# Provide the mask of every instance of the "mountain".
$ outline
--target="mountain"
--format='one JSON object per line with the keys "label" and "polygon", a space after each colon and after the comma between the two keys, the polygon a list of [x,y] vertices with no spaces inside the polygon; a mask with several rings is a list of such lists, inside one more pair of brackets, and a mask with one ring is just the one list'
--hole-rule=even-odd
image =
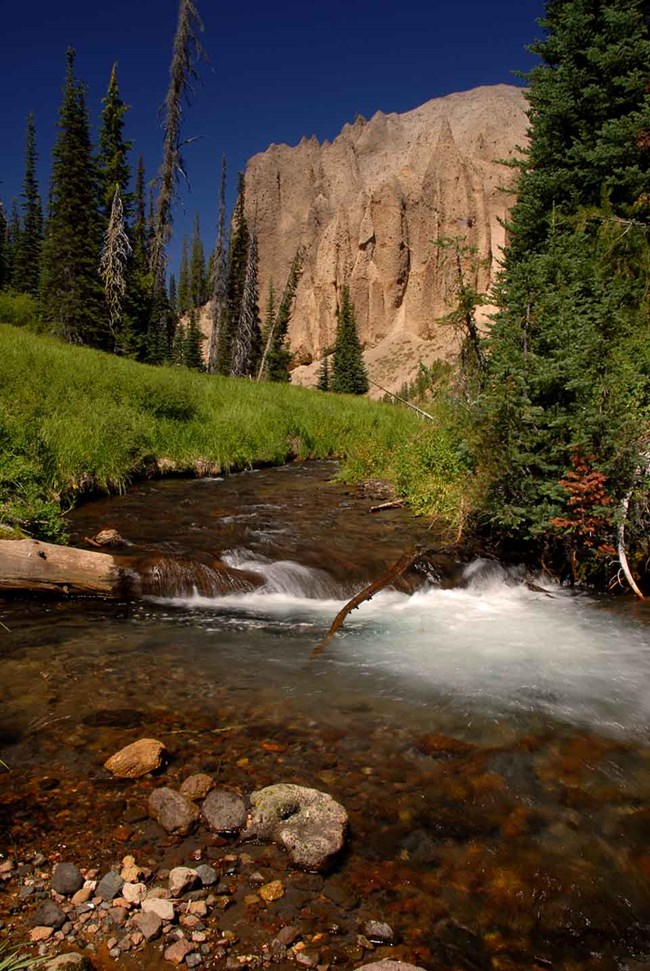
{"label": "mountain", "polygon": [[455,335],[439,319],[453,306],[456,268],[449,252],[434,244],[439,237],[459,237],[477,250],[482,262],[476,282],[480,290],[487,290],[495,276],[506,234],[502,224],[512,203],[513,170],[503,165],[526,140],[526,102],[522,88],[498,84],[438,98],[402,115],[377,112],[369,122],[359,116],[331,142],[304,137],[298,146],[274,145],[249,160],[246,170],[246,211],[249,224],[258,227],[260,268],[260,306],[264,309],[268,284],[272,279],[277,294],[282,288],[297,247],[304,248],[304,264],[289,335],[295,363],[293,382],[314,385],[321,355],[334,343],[337,289],[348,280],[370,377],[394,391],[415,372],[420,358],[426,362],[454,353]]}

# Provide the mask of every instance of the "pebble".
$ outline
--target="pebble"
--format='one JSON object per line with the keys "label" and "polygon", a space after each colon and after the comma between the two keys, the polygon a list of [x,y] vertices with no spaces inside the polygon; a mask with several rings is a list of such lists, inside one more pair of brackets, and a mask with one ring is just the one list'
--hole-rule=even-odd
{"label": "pebble", "polygon": [[80,871],[76,865],[69,863],[62,862],[57,864],[54,868],[52,875],[52,888],[58,893],[63,896],[72,896],[84,886],[84,879]]}
{"label": "pebble", "polygon": [[44,966],[45,971],[93,971],[90,962],[86,956],[75,952],[62,954],[57,956],[48,961]]}
{"label": "pebble", "polygon": [[205,887],[214,885],[218,880],[218,873],[214,868],[206,864],[201,864],[196,869],[196,873],[200,880],[202,885]]}
{"label": "pebble", "polygon": [[283,884],[280,880],[274,880],[260,887],[259,894],[265,902],[272,902],[283,897],[285,892]]}
{"label": "pebble", "polygon": [[184,866],[172,868],[169,875],[169,889],[171,897],[179,897],[196,886],[201,881],[195,870]]}
{"label": "pebble", "polygon": [[71,899],[71,903],[76,907],[88,901],[94,892],[94,888],[84,887],[76,892]]}
{"label": "pebble", "polygon": [[[158,938],[162,931],[162,920],[154,911],[140,913],[134,918],[134,922],[145,941],[149,942]],[[132,935],[132,938],[136,935]]]}
{"label": "pebble", "polygon": [[155,914],[163,921],[173,921],[175,916],[174,907],[172,901],[155,897],[147,897],[142,903],[142,911],[145,913],[151,913]]}
{"label": "pebble", "polygon": [[164,950],[164,959],[178,965],[181,964],[193,949],[193,945],[187,941],[179,940]]}
{"label": "pebble", "polygon": [[286,947],[290,946],[297,940],[300,935],[300,931],[299,928],[291,925],[286,926],[281,928],[277,934],[275,940]]}
{"label": "pebble", "polygon": [[189,901],[187,913],[190,915],[201,916],[207,916],[208,912],[208,907],[205,900],[198,900],[194,901]]}
{"label": "pebble", "polygon": [[147,895],[147,889],[145,883],[125,883],[122,889],[122,895],[126,901],[132,904],[141,904]]}
{"label": "pebble", "polygon": [[154,739],[140,739],[122,749],[110,757],[104,764],[105,768],[118,778],[138,778],[161,767],[167,753],[164,744]]}
{"label": "pebble", "polygon": [[167,787],[163,787],[152,791],[148,805],[150,814],[169,834],[188,835],[195,827],[199,818],[199,811],[197,806],[178,792]]}
{"label": "pebble", "polygon": [[237,832],[243,827],[246,820],[246,809],[243,799],[237,794],[225,789],[215,789],[207,796],[202,806],[202,814],[210,829],[219,833]]}
{"label": "pebble", "polygon": [[215,782],[209,775],[202,773],[198,773],[187,777],[180,786],[180,793],[192,801],[204,799],[215,786]]}
{"label": "pebble", "polygon": [[47,940],[51,937],[54,932],[53,926],[36,926],[30,933],[30,940],[35,943]]}
{"label": "pebble", "polygon": [[196,953],[192,953],[187,955],[186,959],[186,965],[190,968],[196,967],[201,964],[202,959],[200,955]]}
{"label": "pebble", "polygon": [[102,877],[98,884],[95,892],[97,897],[101,898],[106,901],[110,901],[120,893],[124,884],[122,877],[115,871],[111,870]]}
{"label": "pebble", "polygon": [[33,922],[36,926],[58,929],[66,922],[66,915],[53,901],[48,899],[39,904],[34,915]]}
{"label": "pebble", "polygon": [[382,943],[391,944],[395,942],[395,935],[391,926],[386,923],[375,921],[368,921],[364,926],[364,932],[367,938],[374,943]]}
{"label": "pebble", "polygon": [[306,949],[295,952],[295,959],[296,963],[304,967],[313,968],[317,967],[320,959],[320,953]]}

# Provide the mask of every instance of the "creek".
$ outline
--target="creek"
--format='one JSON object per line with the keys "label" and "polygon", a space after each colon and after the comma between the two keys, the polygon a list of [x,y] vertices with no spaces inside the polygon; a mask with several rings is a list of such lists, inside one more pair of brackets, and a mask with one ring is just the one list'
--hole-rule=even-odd
{"label": "creek", "polygon": [[[532,590],[522,572],[482,560],[459,563],[440,555],[416,592],[385,590],[353,613],[319,659],[309,655],[345,601],[415,543],[436,546],[435,538],[403,509],[370,515],[371,501],[330,480],[335,467],[314,462],[217,479],[170,479],[134,485],[125,495],[86,504],[69,515],[73,543],[113,526],[138,550],[174,556],[221,556],[228,564],[261,572],[266,582],[254,592],[212,598],[174,596],[137,603],[14,599],[1,604],[0,758],[10,765],[21,811],[9,797],[0,806],[0,841],[60,843],[110,859],[110,834],[125,809],[100,766],[112,751],[140,736],[160,737],[172,751],[172,772],[206,771],[245,792],[279,780],[325,789],[346,806],[352,820],[351,846],[336,875],[360,913],[390,921],[401,941],[390,954],[432,968],[642,968],[650,958],[648,880],[650,876],[650,609],[644,604],[572,593],[538,578]],[[34,791],[48,804],[59,830],[28,809]],[[92,834],[83,814],[93,813]]]}

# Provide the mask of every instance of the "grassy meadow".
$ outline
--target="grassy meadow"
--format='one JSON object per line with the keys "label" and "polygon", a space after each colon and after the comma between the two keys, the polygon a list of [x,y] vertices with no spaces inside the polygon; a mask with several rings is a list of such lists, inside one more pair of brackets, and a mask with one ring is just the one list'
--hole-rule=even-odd
{"label": "grassy meadow", "polygon": [[443,434],[406,409],[351,396],[328,394],[286,385],[204,375],[181,368],[152,367],[90,349],[71,346],[14,326],[0,323],[0,521],[4,528],[55,541],[65,539],[64,513],[84,492],[124,490],[133,478],[168,471],[202,474],[216,474],[295,459],[338,457],[345,461],[342,475],[349,481],[370,476],[388,477],[419,512],[441,515],[453,524],[455,503],[460,499],[465,474]]}

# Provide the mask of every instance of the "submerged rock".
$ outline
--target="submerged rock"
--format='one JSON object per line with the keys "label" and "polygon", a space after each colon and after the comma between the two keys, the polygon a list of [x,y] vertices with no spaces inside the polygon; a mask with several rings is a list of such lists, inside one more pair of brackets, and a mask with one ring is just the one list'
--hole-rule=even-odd
{"label": "submerged rock", "polygon": [[92,971],[92,966],[89,959],[86,956],[76,952],[72,952],[60,955],[48,961],[43,965],[44,971]]}
{"label": "submerged rock", "polygon": [[425,971],[421,967],[413,965],[409,963],[393,960],[383,960],[359,966],[355,971]]}
{"label": "submerged rock", "polygon": [[246,809],[244,801],[238,794],[225,789],[218,789],[211,792],[204,801],[202,807],[202,813],[209,827],[214,831],[219,833],[238,832],[244,825],[246,821]]}
{"label": "submerged rock", "polygon": [[154,790],[150,797],[148,806],[150,815],[170,834],[187,835],[195,828],[199,818],[199,811],[196,805],[178,792],[166,787]]}
{"label": "submerged rock", "polygon": [[203,773],[198,773],[190,776],[185,779],[181,785],[179,790],[182,795],[189,799],[194,801],[204,799],[215,786],[215,783],[211,776]]}
{"label": "submerged rock", "polygon": [[345,809],[327,794],[314,789],[288,784],[277,784],[254,792],[251,797],[251,811],[244,834],[245,838],[277,841],[287,849],[293,862],[307,870],[321,870],[326,868],[343,847],[348,824],[348,818]]}
{"label": "submerged rock", "polygon": [[163,743],[154,739],[140,739],[111,756],[104,764],[105,768],[118,778],[138,778],[161,767],[166,754],[166,749]]}

